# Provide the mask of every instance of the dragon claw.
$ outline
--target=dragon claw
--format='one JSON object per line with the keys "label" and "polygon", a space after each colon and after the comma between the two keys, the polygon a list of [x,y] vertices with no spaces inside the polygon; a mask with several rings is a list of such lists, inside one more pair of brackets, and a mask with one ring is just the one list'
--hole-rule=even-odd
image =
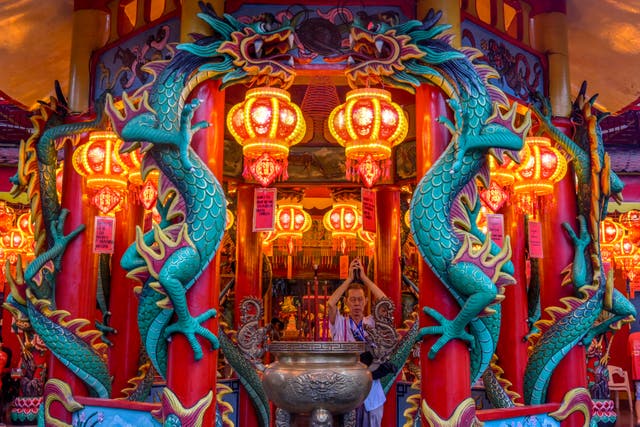
{"label": "dragon claw", "polygon": [[468,333],[464,329],[458,330],[453,326],[454,322],[448,319],[434,309],[425,306],[422,311],[436,320],[441,325],[437,326],[430,326],[421,328],[418,335],[419,340],[428,335],[442,335],[432,346],[428,354],[429,359],[433,359],[446,343],[454,339],[461,339],[468,342],[473,349],[475,344],[475,340],[472,334]]}
{"label": "dragon claw", "polygon": [[216,316],[218,312],[214,309],[210,309],[196,317],[190,317],[186,319],[180,319],[175,323],[169,326],[165,330],[165,336],[168,341],[170,336],[175,333],[179,333],[183,334],[189,343],[194,353],[194,357],[196,361],[201,360],[203,356],[202,348],[195,335],[200,335],[211,343],[212,347],[211,349],[214,350],[218,349],[220,344],[218,338],[211,331],[200,324],[205,321]]}

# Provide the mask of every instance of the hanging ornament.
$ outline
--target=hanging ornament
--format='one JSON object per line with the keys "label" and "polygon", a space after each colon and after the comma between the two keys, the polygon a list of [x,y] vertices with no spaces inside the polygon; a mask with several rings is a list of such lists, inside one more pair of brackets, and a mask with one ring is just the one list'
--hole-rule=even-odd
{"label": "hanging ornament", "polygon": [[606,218],[600,222],[600,233],[599,233],[601,256],[603,262],[610,263],[613,259],[616,245],[619,245],[626,232],[625,228],[619,223],[610,218]]}
{"label": "hanging ornament", "polygon": [[494,213],[500,210],[504,204],[508,201],[509,197],[508,193],[504,191],[502,187],[498,185],[495,181],[491,180],[489,187],[484,189],[480,192],[480,198]]}
{"label": "hanging ornament", "polygon": [[640,261],[640,252],[637,246],[625,235],[618,243],[614,245],[614,257],[616,264],[622,268],[627,275]]}
{"label": "hanging ornament", "polygon": [[90,199],[102,214],[107,214],[117,207],[122,199],[127,186],[129,168],[122,159],[119,153],[122,142],[113,131],[93,131],[89,136],[89,140],[75,150],[72,158],[73,166],[77,173],[84,177],[88,189],[95,192]]}
{"label": "hanging ornament", "polygon": [[143,184],[141,189],[139,193],[139,199],[145,209],[150,210],[156,205],[158,194],[156,183],[154,179],[149,179]]}
{"label": "hanging ornament", "polygon": [[620,215],[619,220],[620,224],[625,227],[628,231],[628,235],[632,242],[636,244],[640,244],[640,211],[634,209],[623,213]]}
{"label": "hanging ornament", "polygon": [[303,234],[311,228],[312,221],[310,215],[303,209],[302,205],[296,204],[281,204],[276,211],[275,230],[276,238],[285,240],[289,255],[292,255],[295,248],[295,243],[302,239]]}
{"label": "hanging ornament", "polygon": [[381,177],[388,178],[390,171],[390,159],[393,147],[403,141],[408,131],[408,121],[404,112],[398,104],[392,102],[390,92],[382,89],[362,88],[353,90],[347,93],[345,103],[335,108],[331,113],[328,120],[329,131],[339,144],[345,147],[347,179],[355,180],[359,177],[367,187],[372,187]]}
{"label": "hanging ornament", "polygon": [[332,208],[326,212],[323,218],[323,224],[326,229],[331,232],[332,238],[335,246],[339,247],[344,255],[352,240],[357,239],[358,232],[362,227],[362,221],[360,212],[355,204],[347,203],[335,203]]}
{"label": "hanging ornament", "polygon": [[526,160],[516,170],[513,190],[517,199],[517,204],[524,212],[535,213],[539,208],[539,201],[542,200],[542,206],[553,204],[553,197],[554,185],[564,177],[567,171],[567,162],[563,154],[551,145],[551,139],[544,137],[526,137],[524,150],[529,152],[522,155]]}
{"label": "hanging ornament", "polygon": [[243,175],[247,180],[252,178],[265,187],[269,185],[278,178],[284,180],[288,179],[287,166],[289,147],[300,142],[305,135],[306,127],[302,112],[298,106],[291,102],[289,93],[282,89],[265,87],[248,90],[244,101],[232,107],[227,116],[227,126],[234,139],[243,146],[244,166]]}

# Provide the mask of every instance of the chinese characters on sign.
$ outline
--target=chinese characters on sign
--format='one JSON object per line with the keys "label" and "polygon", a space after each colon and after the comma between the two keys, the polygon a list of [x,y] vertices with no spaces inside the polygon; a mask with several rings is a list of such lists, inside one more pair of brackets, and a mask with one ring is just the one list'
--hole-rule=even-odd
{"label": "chinese characters on sign", "polygon": [[94,226],[95,234],[94,232],[93,251],[94,253],[107,254],[113,254],[114,250],[115,230],[115,218],[111,217],[102,217],[98,216],[95,217]]}
{"label": "chinese characters on sign", "polygon": [[362,209],[363,223],[363,230],[368,232],[375,233],[376,231],[376,198],[375,194],[373,190],[363,188],[361,192]]}
{"label": "chinese characters on sign", "polygon": [[256,188],[254,195],[253,231],[269,231],[274,229],[275,223],[276,201],[276,188]]}
{"label": "chinese characters on sign", "polygon": [[491,238],[498,246],[503,247],[504,231],[504,223],[502,214],[486,214],[487,222],[487,229],[491,234]]}
{"label": "chinese characters on sign", "polygon": [[536,221],[529,221],[529,233],[528,237],[529,241],[529,256],[532,258],[543,258],[542,237],[542,230],[541,223]]}

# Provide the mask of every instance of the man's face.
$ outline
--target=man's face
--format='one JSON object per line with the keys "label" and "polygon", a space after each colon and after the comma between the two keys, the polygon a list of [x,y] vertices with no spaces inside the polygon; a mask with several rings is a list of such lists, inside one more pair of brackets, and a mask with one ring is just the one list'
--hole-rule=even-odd
{"label": "man's face", "polygon": [[350,311],[351,317],[359,319],[364,316],[364,309],[366,304],[366,300],[364,292],[362,289],[350,289],[347,294],[346,299],[346,304]]}

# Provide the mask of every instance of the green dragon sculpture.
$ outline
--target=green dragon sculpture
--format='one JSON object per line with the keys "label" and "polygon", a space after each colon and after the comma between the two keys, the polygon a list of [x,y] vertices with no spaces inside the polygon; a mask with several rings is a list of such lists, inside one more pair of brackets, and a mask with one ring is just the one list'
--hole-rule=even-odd
{"label": "green dragon sculpture", "polygon": [[[441,57],[450,57],[437,67],[442,67],[443,80],[455,84],[449,104],[454,110],[456,121],[455,125],[442,118],[454,138],[443,154],[421,180],[415,190],[411,205],[411,226],[415,241],[424,259],[461,306],[461,311],[450,321],[430,307],[423,308],[441,325],[421,329],[423,334],[441,334],[428,353],[432,359],[447,342],[453,339],[464,339],[471,344],[471,363],[472,382],[488,368],[495,351],[500,327],[500,308],[496,303],[502,299],[501,286],[514,283],[508,240],[502,251],[477,229],[475,222],[480,205],[475,180],[479,177],[487,186],[489,181],[486,154],[490,153],[502,162],[503,150],[512,150],[511,156],[515,158],[523,143],[523,137],[529,126],[528,119],[518,129],[514,125],[516,117],[514,107],[505,116],[493,104],[497,102],[507,105],[507,100],[496,90],[490,93],[487,78],[494,76],[490,69],[475,65],[470,61],[475,57],[460,57],[460,51],[442,49]],[[448,61],[457,65],[448,69],[444,66]],[[481,246],[479,252],[473,249],[474,244]],[[457,70],[466,70],[465,75]],[[465,332],[468,325],[471,333]]]}
{"label": "green dragon sculpture", "polygon": [[[429,306],[423,309],[441,325],[421,329],[418,338],[428,334],[441,335],[428,354],[432,359],[448,341],[459,337],[472,345],[471,373],[473,381],[477,380],[489,366],[495,351],[500,325],[500,308],[497,303],[503,298],[500,287],[514,282],[508,242],[502,250],[478,229],[475,222],[480,206],[475,180],[479,178],[487,184],[490,175],[484,156],[491,152],[501,163],[505,154],[516,159],[530,124],[529,115],[519,120],[503,92],[486,81],[497,76],[491,67],[472,63],[479,53],[471,48],[456,50],[450,46],[451,35],[442,34],[450,27],[436,24],[442,15],[431,10],[423,21],[413,20],[392,27],[388,23],[355,21],[350,36],[352,44],[348,57],[347,78],[351,85],[370,84],[370,76],[377,76],[375,82],[413,92],[419,85],[430,83],[442,88],[455,115],[455,124],[445,118],[441,120],[454,137],[449,147],[417,186],[411,204],[411,233],[423,257],[463,308],[451,322]],[[506,392],[503,396],[503,406],[514,405]],[[465,332],[468,325],[472,333]]]}
{"label": "green dragon sculpture", "polygon": [[96,103],[96,119],[83,121],[79,115],[72,116],[57,85],[58,98],[52,97],[49,102],[42,102],[39,110],[32,118],[35,133],[20,145],[18,173],[12,178],[14,195],[25,190],[31,201],[31,219],[34,225],[35,258],[25,269],[20,260],[15,277],[8,277],[12,292],[3,305],[18,318],[28,318],[31,325],[56,358],[73,372],[87,385],[90,395],[107,399],[111,392],[111,380],[107,366],[105,344],[95,342],[104,332],[85,328],[90,321],[83,319],[69,319],[69,312],[56,308],[55,293],[56,281],[67,245],[85,229],[82,224],[66,235],[62,232],[69,211],[61,208],[56,189],[57,154],[62,141],[77,138],[83,133],[103,126],[103,103]]}
{"label": "green dragon sculpture", "polygon": [[[438,321],[441,325],[420,329],[418,340],[428,333],[441,335],[428,354],[432,359],[450,339],[462,338],[472,345],[471,375],[474,382],[487,370],[494,355],[500,327],[500,308],[497,303],[503,298],[500,287],[514,282],[510,260],[511,253],[508,242],[502,250],[474,225],[481,206],[475,182],[478,177],[487,184],[489,173],[485,160],[486,153],[492,153],[501,163],[505,154],[516,159],[530,124],[530,117],[516,118],[515,106],[509,109],[507,97],[496,87],[488,83],[488,79],[498,76],[489,66],[473,64],[480,52],[470,48],[457,50],[450,46],[451,36],[444,33],[450,26],[436,24],[442,15],[431,10],[423,21],[413,20],[393,26],[383,22],[366,22],[356,18],[350,36],[351,50],[347,55],[347,78],[351,86],[378,83],[412,92],[420,85],[430,83],[442,88],[455,115],[455,124],[445,118],[441,120],[454,136],[447,150],[418,184],[411,202],[411,233],[423,257],[463,308],[454,320],[450,322],[432,308],[425,306],[424,311]],[[492,376],[503,387],[495,387],[496,402],[503,406],[513,406],[507,382]],[[468,325],[472,333],[465,332]]]}
{"label": "green dragon sculpture", "polygon": [[[141,332],[145,330],[146,342],[155,341],[154,347],[146,346],[150,356],[160,374],[166,374],[166,362],[158,359],[157,345],[174,333],[184,334],[193,349],[195,359],[200,360],[204,355],[196,336],[201,336],[208,340],[215,350],[219,344],[216,336],[200,324],[215,315],[217,310],[211,309],[195,317],[189,311],[186,300],[186,291],[192,286],[215,255],[224,231],[226,200],[221,186],[208,168],[189,146],[192,134],[209,125],[202,122],[191,125],[191,120],[200,103],[197,99],[185,104],[184,98],[192,87],[191,73],[208,60],[179,51],[172,61],[156,62],[148,67],[157,76],[150,92],[144,91],[143,100],[138,108],[134,107],[129,98],[124,96],[125,109],[123,115],[110,103],[114,125],[124,141],[122,150],[135,150],[140,140],[144,154],[143,177],[152,169],[160,169],[159,200],[164,201],[162,224],[154,226],[153,231],[144,235],[138,230],[136,242],[123,256],[121,263],[136,279],[146,275],[140,297],[139,321]],[[168,324],[174,311],[178,320],[173,324]]]}
{"label": "green dragon sculpture", "polygon": [[[540,332],[530,337],[531,353],[525,372],[525,404],[545,403],[550,379],[559,362],[575,345],[582,344],[588,346],[595,337],[619,326],[620,321],[632,321],[636,314],[634,307],[620,292],[613,288],[613,277],[605,277],[600,251],[599,225],[606,214],[608,201],[611,196],[620,201],[623,184],[619,177],[611,170],[608,156],[604,150],[598,115],[592,111],[596,97],[586,100],[586,84],[582,84],[579,95],[573,103],[572,120],[577,127],[571,139],[553,124],[550,105],[546,99],[536,96],[540,106],[532,105],[542,129],[546,132],[572,157],[578,184],[577,202],[579,226],[579,233],[575,232],[567,222],[563,224],[575,248],[574,262],[566,268],[563,284],[573,283],[575,296],[560,299],[564,306],[547,308],[550,318],[537,322]],[[604,310],[609,313],[605,320],[597,322]]]}
{"label": "green dragon sculpture", "polygon": [[[192,134],[208,124],[204,123],[190,124],[198,102],[185,103],[185,99],[196,85],[206,79],[220,79],[221,89],[237,83],[291,85],[293,73],[286,53],[291,47],[291,28],[287,21],[275,24],[258,18],[253,24],[241,23],[230,15],[218,16],[211,6],[200,2],[202,13],[198,14],[213,30],[214,36],[193,35],[195,42],[178,45],[178,51],[172,59],[147,63],[146,68],[155,78],[149,85],[138,90],[131,98],[143,99],[135,108],[128,95],[123,96],[126,111],[120,112],[111,102],[110,111],[116,129],[125,142],[123,150],[135,149],[139,140],[144,153],[143,176],[155,167],[161,171],[159,198],[162,222],[147,234],[138,233],[137,240],[122,257],[121,265],[143,284],[139,290],[140,302],[138,316],[139,329],[151,361],[161,375],[166,376],[167,338],[173,333],[183,333],[189,341],[197,361],[204,354],[195,336],[202,336],[211,342],[213,349],[222,344],[223,352],[250,391],[263,426],[269,425],[269,408],[256,367],[241,356],[234,341],[225,336],[220,339],[199,324],[217,313],[214,308],[194,318],[188,311],[185,294],[215,254],[223,235],[226,215],[226,202],[222,188],[205,165],[189,146]],[[169,323],[174,312],[178,319],[174,325]]]}

